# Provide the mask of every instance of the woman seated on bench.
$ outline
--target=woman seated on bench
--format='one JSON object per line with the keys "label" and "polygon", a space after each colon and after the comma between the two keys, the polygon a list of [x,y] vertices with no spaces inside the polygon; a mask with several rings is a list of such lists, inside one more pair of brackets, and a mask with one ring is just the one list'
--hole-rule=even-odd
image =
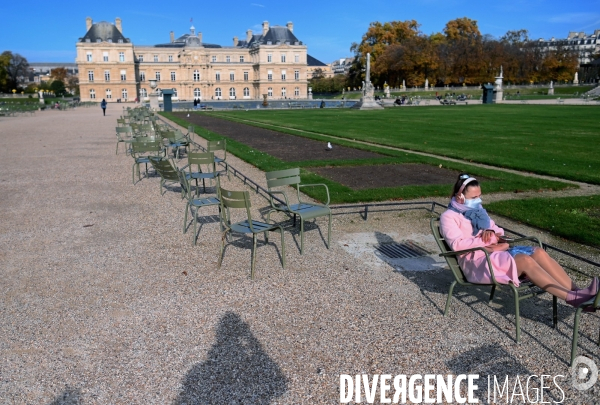
{"label": "woman seated on bench", "polygon": [[[564,269],[541,248],[530,246],[516,246],[510,247],[504,238],[504,230],[495,225],[481,205],[481,190],[479,182],[467,174],[461,174],[454,186],[452,198],[447,210],[440,217],[440,231],[453,251],[459,251],[483,246],[490,254],[490,259],[494,269],[494,275],[497,282],[504,284],[511,282],[518,287],[520,282],[519,277],[525,276],[540,288],[576,307],[594,297],[598,293],[599,281],[596,276],[587,288],[579,289],[566,273]],[[491,275],[487,265],[486,254],[480,250],[458,256],[458,261],[468,281],[473,283],[492,284]]]}

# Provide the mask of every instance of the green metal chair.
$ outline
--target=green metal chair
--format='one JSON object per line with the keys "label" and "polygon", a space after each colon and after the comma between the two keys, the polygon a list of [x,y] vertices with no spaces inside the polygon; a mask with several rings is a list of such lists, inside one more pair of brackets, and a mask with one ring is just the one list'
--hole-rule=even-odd
{"label": "green metal chair", "polygon": [[138,179],[141,179],[139,165],[144,162],[146,169],[146,177],[148,174],[148,163],[150,163],[150,157],[155,156],[159,156],[164,151],[162,142],[146,137],[137,138],[136,141],[131,143],[131,156],[135,159],[132,168],[132,176],[133,184],[135,184],[135,171],[137,167]]}
{"label": "green metal chair", "polygon": [[190,152],[188,155],[188,164],[183,168],[188,170],[185,176],[190,180],[195,180],[196,184],[196,194],[199,195],[198,180],[202,180],[204,192],[206,192],[206,187],[205,182],[208,178],[211,181],[217,178],[218,174],[216,170],[216,166],[214,154],[213,152]]}
{"label": "green metal chair", "polygon": [[122,126],[120,127],[116,127],[117,144],[116,145],[116,154],[118,154],[118,147],[120,143],[125,143],[125,150],[126,156],[128,152],[128,145],[134,142],[132,127],[128,126]]}
{"label": "green metal chair", "polygon": [[[221,247],[218,264],[218,268],[221,267],[224,251],[227,233],[233,233],[252,234],[253,239],[253,243],[251,259],[251,278],[254,279],[254,274],[256,254],[257,234],[261,233],[265,233],[265,242],[268,242],[268,232],[273,231],[279,231],[281,236],[281,247],[282,245],[281,255],[282,267],[285,268],[285,247],[283,227],[277,224],[273,224],[252,220],[250,209],[251,205],[250,199],[248,191],[231,191],[223,189],[219,187],[219,196],[221,211],[221,225],[223,230]],[[232,223],[232,219],[230,209],[246,209],[247,219],[239,222]]]}
{"label": "green metal chair", "polygon": [[175,130],[172,136],[167,137],[168,144],[167,146],[172,150],[175,157],[179,159],[180,148],[188,149],[190,142],[186,135],[185,135],[179,130]]}
{"label": "green metal chair", "polygon": [[166,183],[175,183],[181,185],[182,188],[181,193],[183,199],[185,195],[185,188],[181,181],[181,177],[180,170],[168,159],[158,156],[150,156],[149,160],[152,166],[161,178],[159,188],[160,186],[160,194],[164,195],[163,187],[164,187]]}
{"label": "green metal chair", "polygon": [[[270,202],[272,208],[267,215],[269,221],[271,213],[276,211],[285,213],[289,215],[293,215],[294,227],[296,223],[296,216],[300,216],[300,238],[301,236],[300,251],[303,255],[304,235],[304,221],[307,220],[325,216],[329,217],[327,241],[327,248],[330,248],[332,214],[329,205],[330,199],[327,185],[323,184],[300,184],[300,168],[290,169],[270,172],[266,173],[266,176]],[[310,203],[301,201],[300,190],[303,187],[324,187],[327,195],[327,202],[324,204]],[[287,196],[285,192],[280,190],[276,190],[277,187],[288,186],[288,185],[296,187],[298,204],[290,204]],[[285,201],[285,205],[277,204],[273,197],[278,194],[283,196]]]}
{"label": "green metal chair", "polygon": [[[578,340],[579,334],[579,325],[580,317],[582,312],[588,310],[600,310],[600,291],[596,296],[596,297],[582,304],[577,308],[574,321],[573,333],[571,353],[571,358],[570,365],[572,368],[577,351]],[[600,346],[600,332],[599,334],[597,345]]]}
{"label": "green metal chair", "polygon": [[[441,251],[440,256],[444,257],[455,279],[450,286],[443,316],[447,315],[450,305],[454,287],[458,284],[465,286],[479,287],[486,286],[492,287],[489,299],[490,304],[492,301],[497,287],[509,287],[514,297],[515,313],[516,341],[520,342],[520,301],[546,293],[546,292],[527,280],[522,281],[517,288],[513,283],[505,284],[501,284],[496,281],[493,268],[488,251],[480,247],[453,252],[440,232],[439,225],[439,218],[432,218],[430,224],[433,235]],[[482,284],[472,283],[467,280],[458,262],[457,257],[463,254],[472,252],[479,250],[485,253],[488,266],[491,276],[492,283],[488,284]],[[556,329],[557,321],[557,297],[553,296],[553,325]],[[523,238],[515,239],[513,243],[528,241],[532,241],[537,243],[541,247],[543,246],[537,237],[525,237]]]}
{"label": "green metal chair", "polygon": [[215,160],[216,164],[223,163],[225,166],[227,175],[229,180],[231,180],[228,168],[228,164],[226,161],[227,156],[226,143],[226,139],[220,139],[222,140],[210,141],[207,142],[207,152],[212,152],[223,151],[223,158],[219,158],[219,157],[215,155]]}

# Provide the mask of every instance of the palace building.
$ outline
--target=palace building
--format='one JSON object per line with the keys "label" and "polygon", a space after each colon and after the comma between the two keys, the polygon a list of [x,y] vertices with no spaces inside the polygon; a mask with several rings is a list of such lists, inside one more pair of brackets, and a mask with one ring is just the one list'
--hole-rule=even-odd
{"label": "palace building", "polygon": [[222,46],[203,42],[202,33],[197,33],[192,25],[189,33],[176,38],[172,31],[169,42],[155,45],[135,45],[123,35],[121,18],[117,18],[114,24],[105,21],[94,23],[89,16],[86,20],[86,33],[77,43],[77,63],[79,74],[80,95],[82,100],[132,101],[136,98],[143,100],[151,93],[150,80],[155,78],[158,89],[173,89],[175,100],[262,100],[264,93],[271,99],[292,99],[307,98],[307,47],[293,34],[293,25],[290,21],[286,26],[271,26],[265,21],[262,25],[262,32],[255,34],[250,29],[243,40],[234,36],[232,46]]}

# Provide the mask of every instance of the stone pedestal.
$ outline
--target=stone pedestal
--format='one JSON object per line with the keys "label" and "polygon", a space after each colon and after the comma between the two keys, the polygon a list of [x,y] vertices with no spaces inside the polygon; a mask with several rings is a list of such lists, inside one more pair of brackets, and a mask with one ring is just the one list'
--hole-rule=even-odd
{"label": "stone pedestal", "polygon": [[383,109],[383,107],[375,101],[374,96],[374,88],[371,83],[372,82],[367,82],[363,88],[363,96],[358,103],[357,103],[352,107],[353,109],[368,110],[376,110]]}
{"label": "stone pedestal", "polygon": [[158,95],[154,93],[152,93],[149,95],[150,105],[150,109],[155,111],[159,110],[159,106]]}
{"label": "stone pedestal", "polygon": [[554,88],[549,88],[548,93],[548,95],[554,95]]}

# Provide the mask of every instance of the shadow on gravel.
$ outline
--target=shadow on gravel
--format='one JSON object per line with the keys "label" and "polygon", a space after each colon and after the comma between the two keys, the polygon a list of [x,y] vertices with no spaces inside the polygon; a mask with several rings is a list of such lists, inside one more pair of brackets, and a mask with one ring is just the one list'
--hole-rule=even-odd
{"label": "shadow on gravel", "polygon": [[[545,403],[555,403],[562,402],[560,398],[563,394],[558,392],[554,386],[552,376],[547,376],[543,384],[545,388],[539,399],[534,400],[542,390],[541,378],[526,367],[514,356],[502,348],[492,344],[484,344],[470,349],[447,361],[447,365],[453,374],[475,374],[479,375],[478,385],[480,394],[485,394],[479,396],[480,402],[487,403],[487,398],[492,397],[496,400],[496,394],[501,401],[493,403],[508,403],[509,397],[512,404],[513,392],[519,398],[527,398],[529,403],[540,403],[545,397]],[[526,396],[520,397],[521,390]],[[488,387],[488,378],[491,383]],[[534,377],[528,379],[529,375]]]}
{"label": "shadow on gravel", "polygon": [[174,405],[210,404],[254,404],[265,405],[270,404],[272,400],[284,394],[287,389],[287,380],[279,367],[264,351],[261,344],[253,335],[248,325],[236,313],[228,312],[221,318],[217,332],[216,341],[208,353],[206,361],[196,365],[188,372],[183,382],[183,386],[178,398],[174,401]]}
{"label": "shadow on gravel", "polygon": [[83,403],[81,397],[81,393],[79,389],[72,389],[67,387],[64,392],[57,397],[50,403],[47,405],[79,405]]}

